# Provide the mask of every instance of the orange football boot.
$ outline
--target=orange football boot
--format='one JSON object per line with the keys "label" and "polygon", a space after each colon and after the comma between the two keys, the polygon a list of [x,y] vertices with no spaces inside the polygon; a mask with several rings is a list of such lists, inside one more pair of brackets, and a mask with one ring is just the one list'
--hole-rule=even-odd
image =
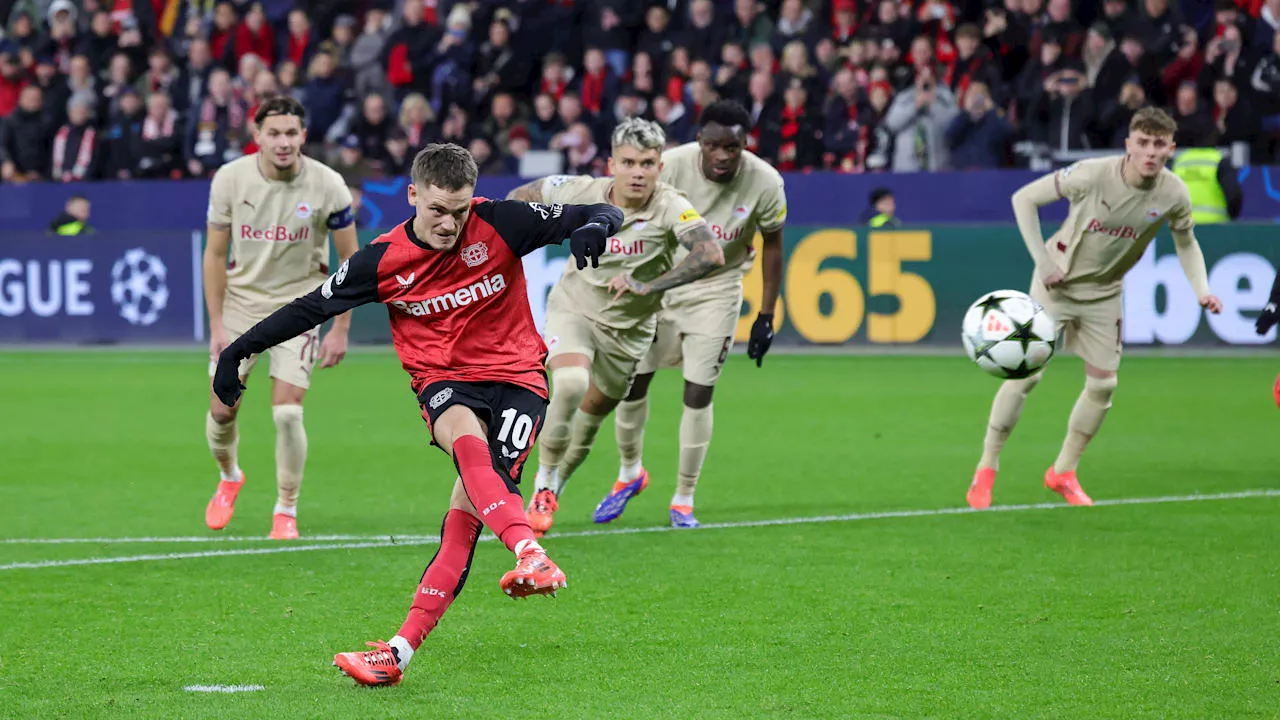
{"label": "orange football boot", "polygon": [[1094,505],[1092,499],[1084,492],[1079,483],[1075,470],[1057,474],[1051,465],[1045,473],[1045,486],[1063,496],[1069,505],[1084,506]]}
{"label": "orange football boot", "polygon": [[212,530],[221,530],[229,523],[234,514],[236,497],[243,486],[245,476],[241,469],[239,482],[225,481],[220,481],[214,494],[206,508],[206,525]]}
{"label": "orange football boot", "polygon": [[554,518],[554,514],[558,509],[558,500],[556,494],[551,489],[543,489],[537,491],[531,500],[527,509],[527,520],[536,538],[542,538],[551,529]]}
{"label": "orange football boot", "polygon": [[557,590],[567,586],[566,576],[547,555],[541,547],[526,548],[519,556],[515,568],[502,576],[499,587],[508,595],[514,598],[521,598],[539,594],[555,596]]}
{"label": "orange football boot", "polygon": [[992,468],[978,468],[975,473],[971,485],[966,494],[966,499],[970,507],[974,509],[987,509],[991,503],[992,488],[996,477],[996,470]]}
{"label": "orange football boot", "polygon": [[361,685],[372,687],[397,685],[401,680],[404,672],[399,668],[392,647],[380,640],[366,644],[377,649],[369,651],[346,652],[335,654],[333,664]]}
{"label": "orange football boot", "polygon": [[298,539],[299,535],[296,524],[296,518],[282,513],[273,514],[273,526],[268,538],[275,540],[289,540]]}

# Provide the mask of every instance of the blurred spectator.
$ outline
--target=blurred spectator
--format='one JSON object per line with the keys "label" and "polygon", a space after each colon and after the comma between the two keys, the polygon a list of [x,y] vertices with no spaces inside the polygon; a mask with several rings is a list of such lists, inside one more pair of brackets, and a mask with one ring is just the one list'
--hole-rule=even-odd
{"label": "blurred spectator", "polygon": [[105,179],[128,179],[135,176],[141,155],[142,129],[144,118],[143,103],[140,95],[136,89],[130,87],[120,95],[118,111],[113,114],[105,130],[102,145],[103,166],[101,175]]}
{"label": "blurred spectator", "polygon": [[29,85],[20,92],[17,109],[0,124],[0,178],[7,182],[26,182],[48,179],[50,169],[52,129],[46,118],[44,107],[43,91],[38,87]]}
{"label": "blurred spectator", "polygon": [[652,100],[658,91],[658,83],[655,77],[652,59],[647,53],[639,52],[632,57],[631,74],[631,85],[638,94],[648,100]]}
{"label": "blurred spectator", "polygon": [[1254,44],[1261,52],[1271,48],[1275,36],[1280,30],[1280,0],[1263,0],[1262,7],[1254,23]]}
{"label": "blurred spectator", "polygon": [[757,0],[734,0],[734,18],[730,21],[726,40],[735,40],[746,48],[757,44],[768,43],[772,37],[774,30],[774,23],[762,9]]}
{"label": "blurred spectator", "polygon": [[503,159],[502,172],[509,175],[519,175],[522,158],[532,150],[528,129],[521,126],[512,129],[508,136],[508,148],[509,152]]}
{"label": "blurred spectator", "polygon": [[488,27],[488,40],[480,46],[476,59],[475,77],[473,81],[473,102],[482,106],[489,101],[494,92],[522,92],[528,83],[530,68],[526,56],[515,51],[511,43],[510,11],[499,10]]}
{"label": "blurred spectator", "polygon": [[366,14],[361,33],[355,40],[351,48],[350,59],[355,72],[355,90],[358,96],[363,96],[373,92],[380,92],[389,87],[387,67],[382,60],[389,34],[387,16],[381,9],[373,8]]}
{"label": "blurred spectator", "polygon": [[[712,0],[691,0],[686,27],[680,37],[679,44],[688,49],[690,60],[701,59],[711,63],[719,57],[721,44],[727,39],[726,24],[716,22],[716,10]],[[800,0],[788,0],[798,4]]]}
{"label": "blurred spectator", "polygon": [[[11,47],[0,46],[0,123],[16,109],[20,91],[27,83],[21,67],[17,64],[16,56]],[[56,68],[50,66],[51,73],[56,73]]]}
{"label": "blurred spectator", "polygon": [[100,10],[93,14],[90,32],[82,36],[78,44],[77,52],[88,57],[93,67],[106,67],[112,55],[117,49],[117,40],[110,13],[104,10]]}
{"label": "blurred spectator", "polygon": [[308,79],[303,91],[308,117],[308,135],[313,141],[325,138],[330,130],[341,117],[346,103],[348,92],[343,82],[336,75],[336,59],[332,52],[316,52],[311,60],[308,69]]}
{"label": "blurred spectator", "polygon": [[1063,54],[1072,58],[1079,58],[1086,33],[1073,16],[1073,0],[1048,0],[1043,24],[1033,34],[1029,50],[1034,56],[1038,51],[1046,36],[1054,36],[1061,45]]}
{"label": "blurred spectator", "polygon": [[1103,145],[1112,148],[1124,148],[1124,141],[1128,134],[1129,125],[1133,115],[1137,110],[1150,104],[1146,94],[1138,78],[1135,76],[1130,78],[1123,84],[1118,98],[1110,100],[1099,98],[1101,110],[1097,125],[1097,133]]}
{"label": "blurred spectator", "polygon": [[1119,41],[1120,50],[1136,73],[1143,88],[1154,104],[1160,104],[1164,103],[1165,95],[1160,80],[1160,67],[1153,56],[1147,53],[1143,42],[1139,36],[1133,35],[1127,35]]}
{"label": "blurred spectator", "polygon": [[[287,21],[287,31],[281,45],[280,54],[276,61],[290,61],[301,67],[309,66],[316,51],[316,45],[312,30],[311,22],[308,18],[306,11],[300,8],[296,8],[288,12]],[[336,67],[337,58],[334,58]]]}
{"label": "blurred spectator", "polygon": [[1224,29],[1223,34],[1212,39],[1205,45],[1204,64],[1199,77],[1199,89],[1201,93],[1207,95],[1212,92],[1213,83],[1219,78],[1229,78],[1238,87],[1250,87],[1253,69],[1246,55],[1242,36],[1239,27],[1231,26]]}
{"label": "blurred spectator", "polygon": [[645,14],[645,27],[641,32],[637,41],[637,52],[646,54],[655,61],[669,56],[674,50],[676,46],[676,37],[670,26],[670,12],[663,4],[653,4],[648,7]]}
{"label": "blurred spectator", "polygon": [[884,119],[884,126],[894,138],[894,152],[892,166],[893,172],[913,172],[946,169],[949,165],[949,153],[944,133],[958,111],[954,98],[949,88],[938,85],[932,70],[926,67],[919,70],[914,84],[895,97]]}
{"label": "blurred spectator", "polygon": [[500,148],[505,148],[507,144],[507,137],[510,131],[520,123],[522,119],[517,113],[517,107],[514,99],[509,93],[500,93],[494,96],[487,116],[481,124],[481,134]]}
{"label": "blurred spectator", "polygon": [[1146,54],[1152,57],[1158,66],[1163,66],[1175,57],[1182,38],[1182,29],[1185,24],[1179,8],[1168,0],[1139,0],[1138,16],[1131,26],[1133,33],[1140,38],[1146,50]]}
{"label": "blurred spectator", "polygon": [[239,18],[234,5],[228,0],[219,0],[214,10],[213,19],[213,26],[208,38],[212,54],[218,63],[238,63],[238,57],[235,53],[235,42]]}
{"label": "blurred spectator", "polygon": [[415,153],[428,144],[436,141],[440,133],[439,129],[435,122],[435,114],[425,97],[418,93],[407,95],[401,106],[398,119],[400,127],[406,134],[411,148]]}
{"label": "blurred spectator", "polygon": [[585,31],[593,44],[601,49],[614,75],[620,77],[625,74],[628,66],[633,32],[641,26],[644,9],[643,3],[632,0],[599,0],[590,4],[587,11],[588,15]]}
{"label": "blurred spectator", "polygon": [[823,140],[825,150],[823,166],[845,172],[860,172],[864,169],[866,144],[865,130],[859,121],[859,95],[854,72],[846,67],[836,72],[833,79],[832,93],[826,104]]}
{"label": "blurred spectator", "polygon": [[82,195],[73,195],[66,200],[64,211],[52,220],[48,229],[51,234],[62,236],[76,236],[94,233],[94,228],[88,224],[91,213],[91,202]]}
{"label": "blurred spectator", "polygon": [[69,99],[67,111],[68,117],[67,123],[60,128],[53,138],[50,174],[55,181],[66,183],[92,180],[98,177],[102,160],[102,154],[98,133],[91,124],[95,102],[94,98],[88,94],[76,93]]}
{"label": "blurred spectator", "polygon": [[696,130],[693,117],[689,114],[683,102],[673,102],[667,96],[659,96],[654,98],[652,107],[653,119],[663,127],[668,139],[678,145],[691,140],[695,134]]}
{"label": "blurred spectator", "polygon": [[343,139],[337,155],[337,159],[330,166],[343,177],[348,186],[357,187],[362,186],[363,182],[375,174],[373,166],[364,156],[361,139],[354,135],[350,135]]}
{"label": "blurred spectator", "polygon": [[[1021,13],[1007,9],[1011,5],[1020,5],[1017,0],[1006,0],[1006,7],[990,7],[985,10],[983,28],[983,42],[1000,64],[1003,83],[1013,83],[1023,69],[1030,57],[1027,47],[1029,43],[1029,29]],[[887,2],[891,4],[891,0],[882,0],[882,5]]]}
{"label": "blurred spectator", "polygon": [[472,97],[471,69],[474,62],[475,46],[468,38],[471,26],[471,16],[465,5],[456,5],[449,14],[444,35],[440,39],[435,50],[434,65],[431,70],[431,91],[428,98],[433,108],[445,107],[451,103],[469,105]]}
{"label": "blurred spectator", "polygon": [[605,158],[601,156],[591,128],[585,123],[577,122],[570,125],[568,129],[554,140],[551,149],[564,151],[566,174],[603,175],[605,168]]}
{"label": "blurred spectator", "polygon": [[172,107],[169,96],[162,92],[155,92],[148,97],[146,114],[143,120],[136,172],[138,176],[146,178],[177,177],[183,173],[182,163],[183,157],[182,141],[183,135],[179,128],[179,115]]}
{"label": "blurred spectator", "polygon": [[810,64],[807,50],[803,43],[796,41],[787,45],[783,50],[781,60],[782,71],[778,80],[779,84],[785,87],[791,86],[797,80],[804,88],[806,92],[806,97],[819,101],[826,96],[827,84],[814,67]]}
{"label": "blurred spectator", "polygon": [[249,54],[255,55],[266,65],[273,64],[276,58],[274,32],[268,22],[261,3],[255,2],[250,5],[243,19],[235,30],[234,47],[231,61],[238,64]]}
{"label": "blurred spectator", "polygon": [[305,88],[300,84],[299,71],[297,66],[290,61],[284,61],[277,66],[277,72],[276,76],[279,94],[290,96],[307,106]]}
{"label": "blurred spectator", "polygon": [[163,92],[171,95],[175,90],[182,77],[181,71],[174,66],[172,59],[163,45],[155,45],[148,54],[148,70],[137,81],[134,86],[142,95],[144,99],[156,92]]}
{"label": "blurred spectator", "polygon": [[54,0],[48,7],[47,15],[49,28],[47,37],[34,49],[39,54],[52,56],[60,71],[66,72],[69,67],[70,58],[76,51],[80,42],[76,21],[78,11],[75,3],[70,0]]}
{"label": "blurred spectator", "polygon": [[344,134],[353,134],[361,139],[363,155],[371,160],[375,160],[380,157],[388,134],[394,124],[388,115],[386,102],[381,95],[369,95],[364,97],[360,115],[356,117]]}
{"label": "blurred spectator", "polygon": [[1116,99],[1126,78],[1133,73],[1133,68],[1119,50],[1107,25],[1103,23],[1095,23],[1086,36],[1083,55],[1086,77],[1096,99],[1100,104]]}
{"label": "blurred spectator", "polygon": [[387,134],[380,160],[381,167],[384,175],[388,177],[403,177],[409,174],[414,158],[415,153],[411,149],[407,135],[399,126],[391,128]]}
{"label": "blurred spectator", "polygon": [[1112,37],[1119,38],[1129,34],[1133,31],[1137,17],[1137,13],[1131,5],[1129,0],[1102,0],[1102,14],[1099,20],[1107,26],[1111,33]]}
{"label": "blurred spectator", "polygon": [[1078,63],[1068,63],[1061,69],[1054,72],[1045,80],[1041,91],[1033,102],[1027,118],[1034,138],[1045,143],[1055,152],[1062,152],[1092,148],[1098,113],[1092,91]]}
{"label": "blurred spectator", "polygon": [[868,171],[882,171],[889,168],[893,149],[893,137],[884,126],[884,119],[889,109],[892,95],[891,87],[885,79],[879,79],[869,82],[868,103],[860,112],[859,120],[864,130],[867,147],[865,151],[865,166]]}
{"label": "blurred spectator", "polygon": [[1280,34],[1277,34],[1273,43],[1273,48],[1259,60],[1251,75],[1250,84],[1254,92],[1260,112],[1265,115],[1273,115],[1280,114]]}
{"label": "blurred spectator", "polygon": [[449,142],[464,146],[469,145],[471,136],[469,115],[466,110],[456,105],[451,105],[441,125],[442,142]]}
{"label": "blurred spectator", "polygon": [[[347,14],[341,14],[335,20],[330,40],[336,57],[339,72],[346,82],[350,83],[354,75],[355,71],[351,56],[356,36],[355,31],[357,22],[354,16]],[[285,58],[277,65],[277,73],[283,64],[290,61],[289,58]]]}
{"label": "blurred spectator", "polygon": [[1202,107],[1195,82],[1187,81],[1176,89],[1174,106],[1170,114],[1177,123],[1177,129],[1174,136],[1175,145],[1182,147],[1205,147],[1215,144],[1217,137],[1216,127],[1209,111]]}
{"label": "blurred spectator", "polygon": [[721,54],[721,61],[715,72],[713,79],[713,86],[717,94],[723,97],[741,99],[747,95],[748,67],[745,51],[743,47],[735,42],[729,42],[723,46]]}
{"label": "blurred spectator", "polygon": [[1174,59],[1163,68],[1162,75],[1162,85],[1167,97],[1172,97],[1178,92],[1178,88],[1185,83],[1189,82],[1194,84],[1200,75],[1204,64],[1204,58],[1198,48],[1198,36],[1194,28],[1186,27],[1183,30],[1183,38]]}
{"label": "blurred spectator", "polygon": [[101,102],[97,105],[105,118],[118,111],[118,98],[125,90],[133,87],[132,63],[128,55],[124,53],[116,53],[111,59],[107,77],[107,82],[101,89],[99,95]]}
{"label": "blurred spectator", "polygon": [[1261,132],[1261,124],[1257,115],[1252,112],[1250,106],[1240,98],[1238,89],[1229,78],[1220,78],[1214,83],[1212,116],[1219,135],[1219,144],[1229,146],[1235,143],[1245,143],[1251,146],[1254,154],[1260,153],[1261,148],[1256,141]]}
{"label": "blurred spectator", "polygon": [[558,102],[567,90],[571,72],[567,67],[564,56],[557,52],[551,52],[543,59],[539,91],[550,95]]}
{"label": "blurred spectator", "polygon": [[24,48],[34,52],[40,39],[37,28],[31,13],[24,11],[19,2],[11,12],[7,39],[14,47],[14,53]]}
{"label": "blurred spectator", "polygon": [[[783,0],[779,10],[779,14],[771,40],[771,44],[775,52],[781,54],[784,47],[790,43],[796,41],[807,44],[816,40],[817,24],[811,11],[803,5],[802,0]],[[709,6],[711,0],[705,0]]]}
{"label": "blurred spectator", "polygon": [[210,73],[206,97],[192,112],[188,122],[188,169],[192,176],[205,176],[227,162],[241,155],[243,146],[248,139],[246,135],[247,108],[233,89],[229,74],[219,67]]}
{"label": "blurred spectator", "polygon": [[205,39],[198,39],[191,44],[185,70],[171,93],[172,106],[181,113],[186,113],[192,108],[198,108],[205,95],[209,76],[214,66],[210,45]]}
{"label": "blurred spectator", "polygon": [[982,83],[993,97],[992,101],[998,105],[1003,105],[1003,98],[999,91],[1003,84],[999,67],[989,49],[981,44],[981,31],[976,25],[966,24],[956,29],[956,61],[948,84],[958,103],[963,106],[968,87],[974,83]]}
{"label": "blurred spectator", "polygon": [[131,74],[145,66],[147,62],[147,50],[146,39],[143,35],[138,21],[129,15],[121,23],[121,29],[117,41],[117,49],[129,57]]}
{"label": "blurred spectator", "polygon": [[534,115],[528,126],[529,136],[532,148],[536,150],[548,150],[553,137],[566,129],[558,116],[556,103],[550,94],[540,93],[533,99]]}
{"label": "blurred spectator", "polygon": [[391,33],[384,43],[381,60],[387,79],[397,102],[410,92],[430,88],[430,62],[442,34],[436,29],[423,21],[423,5],[418,2],[404,2],[399,27]]}
{"label": "blurred spectator", "polygon": [[615,123],[633,117],[643,117],[649,108],[646,100],[630,86],[625,86],[621,91],[619,96],[614,105],[611,118]]}
{"label": "blurred spectator", "polygon": [[577,89],[585,110],[597,116],[604,110],[612,108],[620,90],[620,80],[606,62],[604,51],[595,47],[590,47],[585,51],[583,72],[577,83]]}
{"label": "blurred spectator", "polygon": [[468,147],[471,154],[475,159],[480,175],[499,175],[505,173],[506,167],[501,157],[495,154],[492,143],[488,138],[481,136],[472,139]]}
{"label": "blurred spectator", "polygon": [[810,169],[820,165],[823,150],[821,142],[821,121],[810,109],[807,90],[803,81],[798,78],[792,78],[783,93],[783,104],[776,122],[763,130],[760,140],[762,155],[776,160],[775,167],[783,172]]}
{"label": "blurred spectator", "polygon": [[753,118],[753,128],[748,139],[748,148],[759,154],[759,141],[763,126],[775,122],[781,111],[780,101],[774,94],[775,87],[772,74],[758,71],[750,76],[748,86],[748,100],[746,107]]}
{"label": "blurred spectator", "polygon": [[951,166],[958,170],[1003,168],[1014,130],[1010,123],[997,112],[988,88],[984,83],[976,82],[969,86],[962,104],[964,110],[952,120],[947,130],[947,141],[951,156]]}
{"label": "blurred spectator", "polygon": [[41,88],[44,94],[44,113],[51,127],[60,127],[66,121],[66,103],[74,92],[81,91],[97,97],[98,85],[92,76],[87,57],[76,55],[71,60],[71,77],[63,76],[58,70],[51,56],[42,56],[37,59],[31,84]]}

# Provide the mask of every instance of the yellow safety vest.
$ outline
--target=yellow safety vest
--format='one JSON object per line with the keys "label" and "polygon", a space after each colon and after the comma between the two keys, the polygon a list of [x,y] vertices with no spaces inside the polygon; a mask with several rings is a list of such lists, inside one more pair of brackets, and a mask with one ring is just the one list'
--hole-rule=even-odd
{"label": "yellow safety vest", "polygon": [[895,216],[880,213],[870,219],[869,226],[873,228],[878,228],[886,226],[886,225],[891,227],[900,224]]}
{"label": "yellow safety vest", "polygon": [[73,236],[81,234],[85,227],[85,222],[77,220],[61,225],[56,228],[56,234],[63,236]]}
{"label": "yellow safety vest", "polygon": [[1213,148],[1193,148],[1182,151],[1174,160],[1173,172],[1185,182],[1189,190],[1194,220],[1197,225],[1230,222],[1225,195],[1217,179],[1217,169],[1224,155],[1218,150]]}

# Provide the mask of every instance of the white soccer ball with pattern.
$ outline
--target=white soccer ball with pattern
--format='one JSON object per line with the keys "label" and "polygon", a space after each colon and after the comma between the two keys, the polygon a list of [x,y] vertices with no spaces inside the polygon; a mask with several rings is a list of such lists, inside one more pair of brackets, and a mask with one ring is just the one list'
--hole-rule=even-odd
{"label": "white soccer ball with pattern", "polygon": [[967,355],[982,369],[992,375],[1008,379],[1025,378],[1041,370],[1053,357],[1056,344],[1056,324],[1045,308],[1025,293],[1012,290],[998,290],[986,294],[973,303],[965,314],[962,325],[962,341]]}

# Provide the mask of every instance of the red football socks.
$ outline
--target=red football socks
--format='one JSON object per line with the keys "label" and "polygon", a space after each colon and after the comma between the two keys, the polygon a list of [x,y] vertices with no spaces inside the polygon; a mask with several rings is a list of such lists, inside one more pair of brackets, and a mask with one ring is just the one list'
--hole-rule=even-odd
{"label": "red football socks", "polygon": [[475,436],[465,435],[454,441],[453,448],[455,463],[460,473],[466,494],[476,508],[484,525],[491,529],[509,550],[515,553],[517,544],[524,540],[535,541],[535,537],[528,523],[520,495],[511,491],[493,467],[489,448],[484,440]]}
{"label": "red football socks", "polygon": [[437,624],[465,583],[473,551],[481,530],[481,523],[476,517],[463,510],[450,509],[445,517],[441,534],[441,544],[435,556],[426,568],[407,617],[398,634],[409,642],[415,651]]}

